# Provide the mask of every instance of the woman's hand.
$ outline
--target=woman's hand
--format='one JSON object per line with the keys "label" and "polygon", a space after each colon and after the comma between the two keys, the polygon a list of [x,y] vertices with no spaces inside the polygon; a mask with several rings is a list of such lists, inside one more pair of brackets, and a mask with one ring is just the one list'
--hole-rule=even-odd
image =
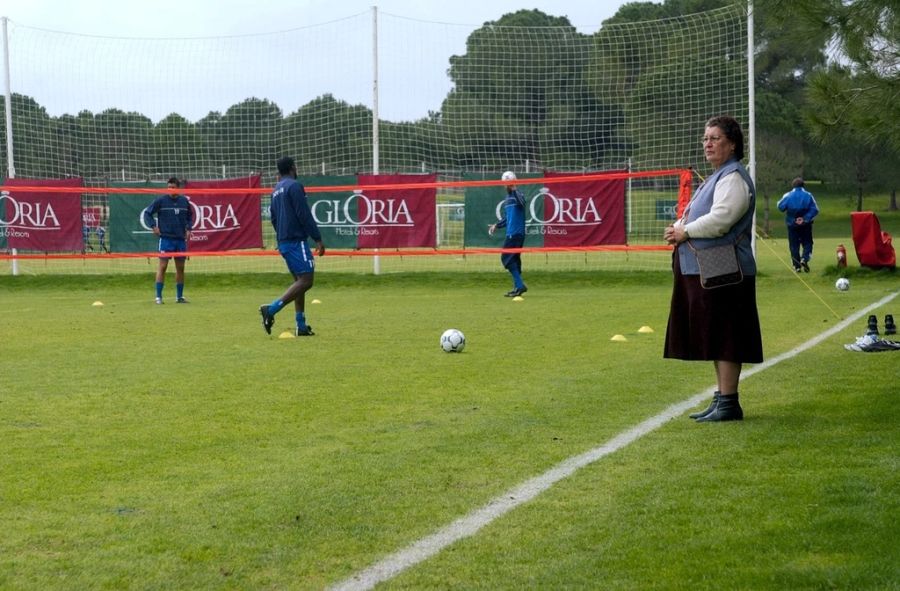
{"label": "woman's hand", "polygon": [[685,241],[688,237],[684,229],[684,226],[680,224],[672,224],[664,229],[664,240],[669,244],[679,244]]}

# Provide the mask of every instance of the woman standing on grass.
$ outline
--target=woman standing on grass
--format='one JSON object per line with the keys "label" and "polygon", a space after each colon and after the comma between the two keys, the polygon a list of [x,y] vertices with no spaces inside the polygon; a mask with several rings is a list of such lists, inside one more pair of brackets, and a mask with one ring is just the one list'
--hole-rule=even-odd
{"label": "woman standing on grass", "polygon": [[[741,161],[744,155],[742,130],[735,118],[719,116],[708,120],[702,141],[705,157],[715,170],[699,187],[681,219],[664,229],[664,240],[674,246],[673,261],[674,283],[664,354],[666,358],[713,361],[717,380],[717,390],[708,408],[690,416],[700,422],[742,420],[743,412],[739,402],[738,385],[743,363],[758,363],[763,360],[761,335],[756,301],[755,282],[756,266],[751,244],[755,197],[754,185]],[[710,289],[701,286],[696,249],[733,243],[743,277],[736,283]]]}

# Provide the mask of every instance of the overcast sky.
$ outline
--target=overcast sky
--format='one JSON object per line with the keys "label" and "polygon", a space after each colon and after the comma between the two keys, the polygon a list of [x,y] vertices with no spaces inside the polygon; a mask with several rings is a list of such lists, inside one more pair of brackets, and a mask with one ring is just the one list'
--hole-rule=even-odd
{"label": "overcast sky", "polygon": [[566,16],[582,33],[592,33],[625,2],[619,0],[311,0],[0,0],[0,14],[21,25],[92,35],[155,37],[212,36],[270,32],[307,25],[320,24],[368,11],[374,4],[381,11],[404,17],[444,23],[479,25],[520,9],[537,9],[556,16]]}
{"label": "overcast sky", "polygon": [[[372,107],[372,5],[379,6],[379,117],[390,121],[412,121],[439,110],[452,85],[446,73],[451,55],[465,54],[465,40],[473,30],[508,13],[535,8],[554,16],[567,16],[580,33],[591,34],[625,2],[617,0],[308,0],[0,0],[0,16],[9,18],[12,90],[33,98],[54,117],[87,109],[95,113],[111,108],[142,113],[156,122],[175,112],[195,122],[212,111],[222,112],[250,96],[272,100],[288,115],[325,92],[351,104]],[[284,82],[285,68],[277,69],[280,61],[291,74],[290,85]],[[65,32],[73,35],[48,34],[35,29]]]}

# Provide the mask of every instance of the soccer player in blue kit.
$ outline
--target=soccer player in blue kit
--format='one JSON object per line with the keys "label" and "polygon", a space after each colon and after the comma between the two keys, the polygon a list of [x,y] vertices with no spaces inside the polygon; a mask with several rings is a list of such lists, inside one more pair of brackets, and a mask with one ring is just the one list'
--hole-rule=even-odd
{"label": "soccer player in blue kit", "polygon": [[305,310],[305,294],[313,285],[315,260],[307,242],[310,237],[316,242],[315,255],[322,256],[326,253],[319,229],[309,207],[303,186],[296,180],[297,172],[294,160],[289,157],[281,157],[277,163],[280,178],[272,193],[270,207],[271,221],[276,233],[277,247],[295,280],[283,295],[270,304],[259,307],[264,330],[270,334],[277,313],[289,303],[294,302],[296,325],[295,336],[310,336],[314,334],[311,327],[306,323]]}
{"label": "soccer player in blue kit", "polygon": [[[144,222],[159,238],[159,254],[186,252],[193,220],[193,211],[189,201],[180,191],[181,181],[176,177],[170,177],[166,183],[170,194],[157,197],[142,213]],[[188,303],[183,294],[185,275],[185,256],[175,257],[176,277],[176,303]],[[160,255],[156,278],[156,304],[163,304],[162,295],[169,257]]]}
{"label": "soccer player in blue kit", "polygon": [[[799,177],[792,181],[792,190],[782,196],[777,205],[778,210],[785,212],[788,237],[789,250],[794,271],[798,273],[801,269],[806,272],[810,272],[809,263],[813,249],[813,222],[819,211],[816,201],[812,194],[805,189],[805,181]],[[803,251],[801,256],[801,246]]]}
{"label": "soccer player in blue kit", "polygon": [[[514,182],[517,176],[511,171],[505,171],[500,179],[507,182],[507,195],[504,203],[505,215],[499,222],[489,225],[488,231],[492,236],[497,228],[506,228],[506,237],[502,248],[522,248],[525,238],[525,199],[522,193],[516,189]],[[506,298],[519,296],[526,292],[527,288],[521,277],[521,253],[501,253],[501,262],[512,276],[513,282],[513,289],[505,294]]]}

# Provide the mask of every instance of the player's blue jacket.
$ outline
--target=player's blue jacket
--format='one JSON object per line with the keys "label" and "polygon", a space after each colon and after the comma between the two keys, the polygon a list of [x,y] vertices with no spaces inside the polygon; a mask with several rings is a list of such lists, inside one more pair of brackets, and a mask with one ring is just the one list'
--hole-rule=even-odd
{"label": "player's blue jacket", "polygon": [[808,224],[812,222],[819,212],[816,202],[812,194],[807,191],[802,187],[795,187],[781,198],[777,205],[778,209],[786,213],[786,225],[791,226],[796,225],[795,219],[799,217],[803,217],[804,223]]}
{"label": "player's blue jacket", "polygon": [[504,202],[505,214],[503,218],[496,225],[497,228],[507,228],[506,236],[525,235],[525,199],[523,195],[520,191],[514,189],[509,191]]}
{"label": "player's blue jacket", "polygon": [[150,228],[159,227],[161,237],[176,239],[185,239],[186,232],[190,230],[193,224],[193,211],[186,196],[182,195],[173,196],[169,195],[163,195],[158,197],[144,210],[142,214],[145,225]]}
{"label": "player's blue jacket", "polygon": [[289,176],[281,179],[276,186],[272,193],[270,208],[271,221],[276,233],[277,242],[305,242],[309,237],[316,241],[321,241],[321,234],[309,207],[303,185]]}

